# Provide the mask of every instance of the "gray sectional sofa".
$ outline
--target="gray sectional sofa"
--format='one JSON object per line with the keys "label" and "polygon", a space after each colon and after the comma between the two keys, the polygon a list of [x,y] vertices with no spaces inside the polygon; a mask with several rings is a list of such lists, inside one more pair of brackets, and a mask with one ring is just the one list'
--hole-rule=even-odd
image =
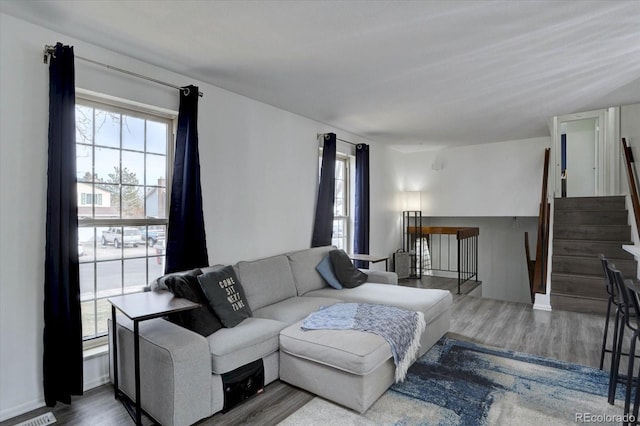
{"label": "gray sectional sofa", "polygon": [[[239,261],[234,267],[254,315],[232,328],[223,328],[205,337],[163,319],[140,322],[140,332],[142,408],[163,425],[188,425],[221,411],[224,405],[223,375],[261,359],[264,369],[264,385],[279,379],[363,413],[393,383],[395,369],[390,349],[385,340],[375,334],[346,330],[322,330],[306,332],[300,330],[299,322],[320,307],[343,302],[354,302],[383,304],[423,312],[427,326],[421,338],[420,356],[449,330],[452,298],[448,291],[402,287],[397,285],[397,276],[392,272],[368,271],[368,282],[357,287],[338,290],[329,287],[314,267],[335,247],[318,247],[252,261]],[[133,326],[125,316],[117,316],[119,387],[130,397],[134,395]]]}

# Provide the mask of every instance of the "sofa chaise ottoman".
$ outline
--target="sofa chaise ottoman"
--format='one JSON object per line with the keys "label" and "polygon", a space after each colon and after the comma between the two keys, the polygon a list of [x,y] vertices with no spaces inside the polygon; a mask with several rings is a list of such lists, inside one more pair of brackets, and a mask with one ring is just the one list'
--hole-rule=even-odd
{"label": "sofa chaise ottoman", "polygon": [[[140,324],[141,378],[141,405],[146,412],[163,425],[189,425],[225,409],[225,378],[252,363],[260,363],[264,373],[264,385],[280,379],[361,412],[366,410],[393,382],[395,369],[388,344],[378,336],[360,332],[327,330],[326,337],[314,339],[309,333],[303,343],[294,344],[301,334],[298,322],[322,307],[344,302],[377,303],[423,312],[426,328],[420,339],[421,346],[419,355],[424,353],[449,329],[452,298],[448,291],[410,288],[397,285],[397,276],[392,272],[369,271],[367,282],[355,288],[338,290],[329,287],[315,268],[335,247],[328,246],[296,251],[253,261],[242,261],[233,265],[253,315],[232,328],[223,328],[204,336],[163,319],[148,320]],[[116,318],[117,337],[112,335],[112,326],[108,327],[110,339],[118,338],[118,371],[121,390],[130,397],[134,396],[133,369],[133,335],[131,323],[122,315]],[[322,344],[323,340],[334,352],[334,362],[313,354],[313,344]],[[333,398],[322,389],[338,389],[349,396]],[[353,351],[351,359],[335,357],[340,351]],[[153,291],[165,291],[157,283]]]}
{"label": "sofa chaise ottoman", "polygon": [[[396,369],[389,343],[380,335],[352,330],[302,330],[300,321],[280,331],[280,379],[289,383],[359,412],[364,413],[386,390],[394,382]],[[400,291],[389,291],[395,288],[388,285],[370,283],[363,292],[360,287],[342,290],[344,301],[362,303],[385,304],[423,313],[427,327],[421,336],[418,356],[423,354],[448,330],[450,321],[449,309],[451,296],[447,291],[426,291],[414,288],[404,288]],[[314,294],[322,294],[323,290],[318,290],[305,295],[312,298]]]}
{"label": "sofa chaise ottoman", "polygon": [[350,330],[318,330],[302,331],[300,321],[284,329],[280,334],[280,379],[286,382],[361,413],[365,412],[394,381],[395,368],[390,347],[385,339],[376,334]]}

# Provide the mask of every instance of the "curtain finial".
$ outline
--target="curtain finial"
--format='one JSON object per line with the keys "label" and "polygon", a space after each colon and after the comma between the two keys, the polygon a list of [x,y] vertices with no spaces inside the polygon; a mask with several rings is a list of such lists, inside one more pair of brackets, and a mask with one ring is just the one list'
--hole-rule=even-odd
{"label": "curtain finial", "polygon": [[49,55],[50,56],[54,58],[55,58],[55,46],[51,45],[46,45],[44,46],[43,55],[43,60],[44,64],[48,64]]}

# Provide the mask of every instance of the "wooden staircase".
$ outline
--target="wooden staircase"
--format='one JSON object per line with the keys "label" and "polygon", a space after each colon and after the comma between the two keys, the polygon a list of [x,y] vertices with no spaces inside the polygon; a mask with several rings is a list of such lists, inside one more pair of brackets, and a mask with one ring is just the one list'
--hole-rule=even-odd
{"label": "wooden staircase", "polygon": [[627,278],[636,278],[637,266],[633,256],[620,248],[624,244],[631,244],[631,228],[628,224],[628,214],[626,209],[624,195],[611,197],[592,197],[556,198],[554,206],[553,245],[551,284],[551,305],[553,310],[562,310],[606,315],[607,296],[599,254],[604,254]]}

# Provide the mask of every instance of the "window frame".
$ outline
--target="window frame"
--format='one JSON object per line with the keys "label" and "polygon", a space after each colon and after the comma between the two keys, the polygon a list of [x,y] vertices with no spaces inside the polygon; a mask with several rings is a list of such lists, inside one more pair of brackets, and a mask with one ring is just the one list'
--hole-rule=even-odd
{"label": "window frame", "polygon": [[[121,228],[123,233],[125,227],[145,227],[146,231],[155,226],[164,226],[165,232],[168,228],[170,200],[171,198],[172,166],[174,159],[177,124],[177,112],[129,101],[76,88],[76,106],[82,106],[100,110],[156,122],[164,122],[167,126],[167,137],[165,175],[165,218],[122,218],[122,207],[120,203],[118,218],[96,218],[96,206],[101,207],[96,202],[97,195],[103,196],[97,193],[95,181],[87,182],[78,178],[77,182],[91,186],[91,193],[92,203],[83,204],[84,207],[91,207],[91,217],[83,217],[78,214],[78,228],[92,228],[94,251],[100,246],[98,228]],[[84,261],[80,256],[79,261],[80,265],[87,264],[93,264],[93,298],[82,300],[81,303],[93,302],[93,320],[94,334],[85,336],[83,331],[83,347],[85,351],[107,343],[107,332],[99,332],[98,320],[99,316],[98,302],[114,295],[100,297],[98,290],[98,264],[105,262],[116,261],[120,263],[120,283],[119,294],[125,294],[143,291],[144,286],[153,278],[149,274],[149,259],[159,258],[157,254],[152,254],[148,247],[145,255],[133,256],[126,256],[123,248],[118,257],[107,259],[99,259],[95,254],[91,259]],[[133,291],[126,291],[126,282],[125,261],[132,259],[145,259],[145,276],[147,280],[140,289]],[[123,136],[120,132],[119,139],[120,147],[107,147],[118,150],[122,162],[122,152],[141,152],[145,155],[155,153],[147,150],[146,144],[142,151],[123,148],[122,143]],[[91,145],[76,140],[76,145],[90,146],[92,151],[92,170],[95,170],[96,161],[95,156],[95,149],[104,147],[96,144],[92,138]],[[142,188],[161,188],[161,186],[149,184],[144,177]],[[92,137],[95,138],[95,121],[93,123]],[[144,207],[146,216],[146,202]],[[120,197],[122,201],[122,191]]]}
{"label": "window frame", "polygon": [[[336,210],[337,190],[334,195],[334,210],[333,227],[335,228],[336,221],[342,222],[343,232],[343,237],[334,237],[332,234],[332,245],[334,239],[340,238],[342,241],[342,249],[349,253],[352,251],[351,222],[351,212],[352,208],[351,203],[351,176],[350,157],[346,154],[340,153],[336,153],[336,173],[341,166],[343,175],[343,198],[344,214],[342,215],[336,214]],[[335,183],[339,180],[335,177]],[[340,166],[339,164],[344,164]]]}
{"label": "window frame", "polygon": [[[334,229],[336,221],[342,221],[344,231],[342,247],[338,247],[344,250],[348,253],[352,253],[353,241],[353,218],[351,214],[353,209],[354,201],[352,189],[353,182],[355,178],[353,171],[355,168],[355,156],[341,152],[336,152],[336,172],[338,171],[338,162],[344,162],[343,174],[344,178],[344,182],[343,197],[345,210],[344,215],[336,215],[335,209],[336,203],[336,196],[334,192],[334,215],[332,225],[332,230]],[[319,146],[318,171],[318,179],[320,179],[322,164],[323,147]],[[334,242],[335,237],[332,232],[332,244],[337,246]],[[336,180],[334,173],[334,186]]]}

